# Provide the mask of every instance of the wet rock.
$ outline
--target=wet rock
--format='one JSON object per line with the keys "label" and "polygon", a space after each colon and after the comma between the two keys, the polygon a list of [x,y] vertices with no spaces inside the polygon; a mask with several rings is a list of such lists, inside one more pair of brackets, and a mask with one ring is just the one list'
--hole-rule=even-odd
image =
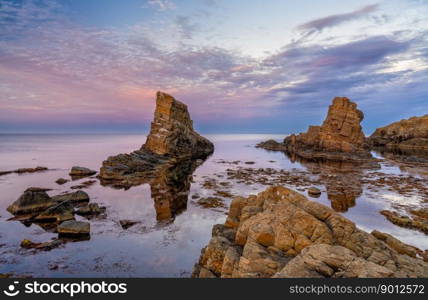
{"label": "wet rock", "polygon": [[55,182],[60,185],[62,185],[68,182],[69,180],[62,178],[60,178],[55,181]]}
{"label": "wet rock", "polygon": [[25,239],[21,242],[20,246],[23,248],[28,249],[33,249],[45,251],[49,251],[62,245],[63,243],[64,245],[64,241],[59,239],[55,239],[51,241],[42,243],[35,243],[27,239]]}
{"label": "wet rock", "polygon": [[49,168],[45,167],[37,166],[39,167],[31,168],[20,168],[15,170],[9,171],[0,171],[0,176],[9,174],[14,173],[20,174],[29,173],[33,173],[47,171],[48,169]]}
{"label": "wet rock", "polygon": [[428,114],[420,117],[413,117],[409,119],[399,121],[378,129],[368,138],[368,142],[375,147],[380,147],[408,149],[417,149],[428,150]]}
{"label": "wet rock", "polygon": [[82,216],[91,216],[98,215],[105,212],[106,208],[105,207],[101,207],[96,203],[91,203],[87,205],[82,207],[80,207],[78,208],[75,213]]}
{"label": "wet rock", "polygon": [[7,211],[15,215],[26,214],[39,213],[37,212],[43,211],[55,204],[53,200],[45,191],[49,189],[37,188],[32,187],[27,189],[20,198],[10,205],[7,209]]}
{"label": "wet rock", "polygon": [[57,227],[57,229],[60,237],[75,237],[88,236],[90,233],[90,224],[87,222],[71,220],[63,222]]}
{"label": "wet rock", "polygon": [[49,208],[38,215],[34,218],[34,221],[43,222],[50,222],[52,221],[61,222],[69,220],[74,220],[74,216],[73,213],[74,209],[73,205],[69,202],[65,201],[66,202],[61,202]]}
{"label": "wet rock", "polygon": [[88,168],[85,167],[73,166],[69,174],[72,178],[80,178],[95,175],[97,172]]}
{"label": "wet rock", "polygon": [[124,220],[120,220],[119,223],[124,230],[125,228],[125,230],[139,223],[140,223],[140,221]]}
{"label": "wet rock", "polygon": [[130,154],[122,154],[108,158],[101,167],[99,176],[102,180],[102,184],[128,187],[141,184],[146,183],[156,176],[163,169],[168,169],[181,161],[190,159],[194,160],[198,165],[214,151],[214,147],[211,142],[197,133],[193,128],[193,122],[190,118],[186,105],[178,101],[171,96],[161,92],[157,92],[156,108],[150,132],[144,145],[138,150]]}
{"label": "wet rock", "polygon": [[404,243],[392,236],[392,235],[375,230],[371,233],[371,234],[380,240],[384,241],[385,243],[400,254],[405,254],[412,257],[423,257],[424,255],[424,251],[413,246]]}
{"label": "wet rock", "polygon": [[224,201],[220,198],[216,197],[205,197],[207,198],[202,198],[197,201],[197,204],[205,208],[212,208],[225,207]]}
{"label": "wet rock", "polygon": [[287,149],[286,145],[283,144],[272,139],[260,143],[255,146],[258,148],[262,148],[267,150],[276,151],[286,151]]}
{"label": "wet rock", "polygon": [[350,160],[366,160],[371,158],[360,123],[364,117],[363,113],[357,109],[357,105],[345,97],[335,97],[330,107],[326,118],[321,126],[310,126],[307,132],[296,135],[291,135],[285,138],[283,143],[276,143],[271,140],[267,142],[259,144],[258,147],[265,148],[269,150],[278,150],[296,154],[301,157],[308,159]]}
{"label": "wet rock", "polygon": [[314,187],[310,187],[307,192],[308,192],[309,195],[313,197],[318,197],[321,195],[321,191],[318,188]]}
{"label": "wet rock", "polygon": [[74,189],[80,189],[87,188],[91,186],[97,182],[96,180],[88,180],[90,181],[85,181],[78,185],[72,186],[69,188]]}
{"label": "wet rock", "polygon": [[86,192],[79,190],[75,192],[62,194],[55,196],[52,197],[52,200],[56,202],[62,202],[66,201],[72,203],[77,203],[88,202],[90,201],[90,197],[89,196]]}
{"label": "wet rock", "polygon": [[409,216],[401,215],[399,213],[391,211],[385,210],[379,212],[386,217],[390,222],[401,227],[404,227],[418,230],[423,232],[428,235],[428,221],[425,219],[420,217],[410,218]]}
{"label": "wet rock", "polygon": [[224,227],[231,229],[227,232],[216,225],[210,242],[202,251],[199,261],[193,272],[193,277],[203,277],[208,275],[218,277],[389,277],[426,277],[428,273],[428,264],[422,260],[397,251],[386,242],[357,228],[355,224],[333,210],[319,203],[311,201],[295,191],[279,186],[274,186],[261,193],[244,198],[236,197],[232,202]]}

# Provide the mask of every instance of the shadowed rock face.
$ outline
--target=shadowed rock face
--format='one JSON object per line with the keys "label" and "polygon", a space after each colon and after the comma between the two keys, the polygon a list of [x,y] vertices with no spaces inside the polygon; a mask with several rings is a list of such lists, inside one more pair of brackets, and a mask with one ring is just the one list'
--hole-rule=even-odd
{"label": "shadowed rock face", "polygon": [[188,112],[186,105],[176,100],[172,96],[158,91],[157,96],[154,120],[151,125],[151,129],[146,142],[140,149],[129,154],[120,154],[116,156],[109,157],[103,164],[101,168],[99,177],[103,180],[103,184],[111,184],[117,187],[128,187],[148,182],[157,177],[164,170],[172,167],[181,161],[186,160],[204,159],[214,152],[214,147],[211,142],[197,133],[193,128],[193,123]]}
{"label": "shadowed rock face", "polygon": [[258,145],[258,147],[276,151],[284,151],[295,154],[307,159],[316,159],[318,158],[336,160],[359,159],[370,159],[371,156],[365,143],[365,138],[360,124],[364,117],[363,113],[357,109],[357,105],[345,97],[335,97],[331,106],[330,105],[327,117],[321,126],[310,126],[307,132],[289,136],[285,138],[283,143],[277,143],[271,140]]}
{"label": "shadowed rock face", "polygon": [[199,261],[194,267],[193,277],[248,277],[252,278],[263,277],[426,277],[428,273],[428,263],[416,257],[421,250],[411,252],[398,250],[408,247],[378,234],[372,235],[357,228],[355,224],[333,210],[319,203],[310,201],[295,191],[279,186],[275,186],[249,198],[237,197],[232,201],[227,219],[224,225],[215,225],[213,229],[213,237],[201,253]]}
{"label": "shadowed rock face", "polygon": [[428,151],[428,115],[418,117],[413,117],[409,119],[396,122],[384,127],[376,129],[376,131],[368,138],[368,142],[375,147],[383,147],[407,150],[424,150]]}

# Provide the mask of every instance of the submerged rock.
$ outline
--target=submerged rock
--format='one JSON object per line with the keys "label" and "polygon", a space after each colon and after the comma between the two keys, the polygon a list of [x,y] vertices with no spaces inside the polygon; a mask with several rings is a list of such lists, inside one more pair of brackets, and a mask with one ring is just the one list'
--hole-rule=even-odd
{"label": "submerged rock", "polygon": [[119,223],[124,230],[125,228],[125,230],[139,223],[140,223],[140,221],[124,220],[120,220]]}
{"label": "submerged rock", "polygon": [[55,239],[51,241],[48,242],[38,243],[33,242],[27,239],[25,239],[21,242],[20,246],[23,248],[28,249],[34,249],[38,250],[49,251],[62,245],[63,243],[64,245],[64,241],[59,239]]}
{"label": "submerged rock", "polygon": [[32,173],[41,172],[49,170],[47,167],[38,166],[34,168],[20,168],[15,170],[9,171],[0,171],[0,176],[9,174],[14,173],[21,174],[28,173]]}
{"label": "submerged rock", "polygon": [[105,184],[127,187],[147,182],[154,178],[163,169],[168,168],[178,163],[183,160],[189,160],[204,159],[214,152],[214,147],[211,142],[197,133],[193,128],[193,122],[190,118],[186,105],[180,102],[169,95],[161,92],[157,92],[156,107],[153,121],[151,125],[151,129],[146,142],[140,149],[130,154],[120,154],[116,156],[109,157],[102,165],[99,176]]}
{"label": "submerged rock", "polygon": [[95,175],[97,172],[88,168],[85,167],[73,166],[69,174],[71,177],[80,178]]}
{"label": "submerged rock", "polygon": [[309,159],[351,160],[366,160],[371,158],[360,123],[364,119],[364,114],[358,109],[356,104],[345,97],[335,97],[330,107],[326,118],[321,126],[310,126],[307,132],[296,135],[293,134],[285,138],[283,143],[278,143],[272,140],[262,143],[256,146],[270,150],[277,150],[292,153],[304,158]]}
{"label": "submerged rock", "polygon": [[57,227],[57,228],[60,238],[61,236],[68,237],[73,237],[88,236],[90,233],[90,224],[87,222],[71,220],[63,222]]}
{"label": "submerged rock", "polygon": [[50,207],[54,205],[55,203],[49,196],[46,192],[47,189],[40,188],[36,188],[32,187],[27,189],[20,198],[11,204],[6,210],[14,215],[27,214],[37,213],[45,210]]}
{"label": "submerged rock", "polygon": [[375,147],[385,147],[393,149],[416,150],[428,150],[428,114],[420,117],[413,117],[409,119],[399,121],[378,129],[368,138],[368,142]]}
{"label": "submerged rock", "polygon": [[249,198],[237,197],[232,201],[225,225],[216,225],[211,241],[202,251],[198,264],[194,268],[193,277],[343,277],[428,277],[428,263],[407,253],[399,252],[382,240],[357,228],[355,224],[333,210],[319,203],[311,201],[296,192],[281,186],[275,186]]}

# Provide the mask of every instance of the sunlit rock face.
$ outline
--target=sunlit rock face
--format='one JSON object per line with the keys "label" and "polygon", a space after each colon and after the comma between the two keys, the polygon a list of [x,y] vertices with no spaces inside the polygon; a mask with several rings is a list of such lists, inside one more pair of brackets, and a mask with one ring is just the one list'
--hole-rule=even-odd
{"label": "sunlit rock face", "polygon": [[104,161],[100,171],[100,179],[106,184],[110,183],[118,187],[128,187],[145,183],[157,177],[159,172],[162,172],[165,168],[169,168],[183,160],[202,159],[206,159],[214,150],[213,144],[208,140],[197,133],[193,128],[193,123],[191,119],[186,105],[175,99],[171,96],[161,92],[157,92],[156,107],[153,121],[151,125],[151,129],[146,142],[140,149],[129,154],[121,154],[110,157]]}
{"label": "sunlit rock face", "polygon": [[156,108],[153,121],[151,125],[151,130],[146,142],[143,146],[141,150],[148,150],[156,154],[173,156],[177,157],[182,156],[188,156],[197,158],[206,156],[210,154],[214,151],[214,147],[211,142],[197,133],[193,128],[193,122],[191,119],[186,105],[167,94],[158,91],[156,102]]}
{"label": "sunlit rock face", "polygon": [[[319,203],[311,201],[299,193],[281,186],[274,186],[256,195],[252,195],[246,198],[237,197],[232,201],[227,219],[224,225],[214,225],[212,233],[213,237],[201,253],[199,261],[194,267],[193,277],[253,278],[270,277],[419,277],[426,277],[428,273],[428,263],[419,258],[423,250],[415,249],[412,253],[398,250],[378,234],[370,234],[361,230],[352,222],[333,210]],[[400,248],[409,247],[401,242]]]}
{"label": "sunlit rock face", "polygon": [[294,154],[307,159],[354,160],[369,159],[371,158],[360,123],[364,117],[362,111],[358,110],[356,104],[345,97],[335,97],[330,105],[326,119],[321,126],[310,126],[307,132],[296,135],[292,134],[284,139],[283,143],[279,143],[272,140],[260,143],[257,147],[275,151],[283,151]]}
{"label": "sunlit rock face", "polygon": [[302,133],[296,136],[294,134],[284,139],[284,143],[289,151],[299,153],[306,150],[324,152],[328,152],[348,153],[362,157],[368,157],[370,156],[365,143],[365,138],[360,124],[364,117],[362,111],[358,110],[356,104],[345,97],[335,97],[330,107],[326,118],[321,126],[310,126],[306,133]]}
{"label": "sunlit rock face", "polygon": [[368,138],[368,142],[375,147],[385,147],[393,149],[414,150],[424,150],[428,151],[428,115],[418,117],[413,117],[409,119],[399,121],[378,129]]}

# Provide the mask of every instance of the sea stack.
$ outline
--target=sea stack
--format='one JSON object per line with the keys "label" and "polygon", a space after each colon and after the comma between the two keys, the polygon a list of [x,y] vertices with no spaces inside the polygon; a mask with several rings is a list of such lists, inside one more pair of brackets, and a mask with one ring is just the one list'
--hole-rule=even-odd
{"label": "sea stack", "polygon": [[170,95],[157,91],[156,108],[154,115],[154,119],[151,125],[151,129],[146,142],[142,147],[142,150],[147,150],[159,155],[167,155],[177,157],[185,156],[195,158],[203,158],[213,153],[214,147],[211,142],[197,133],[193,128],[193,122],[190,117],[187,107],[185,104],[175,99]]}
{"label": "sea stack", "polygon": [[354,160],[368,159],[371,158],[368,148],[366,144],[365,137],[360,124],[364,117],[363,112],[358,109],[356,104],[345,97],[335,97],[329,108],[327,116],[325,120],[321,126],[310,126],[307,132],[296,135],[293,134],[285,138],[283,143],[276,143],[273,141],[269,141],[259,144],[258,147],[264,148],[270,150],[277,150],[289,152],[291,154],[295,154],[303,158],[309,159]]}
{"label": "sea stack", "polygon": [[161,172],[182,161],[201,159],[205,159],[214,152],[214,145],[207,139],[198,134],[193,127],[193,122],[188,111],[187,106],[170,95],[162,92],[157,92],[156,107],[150,132],[145,143],[140,150],[135,151],[130,154],[120,154],[116,156],[109,157],[103,164],[100,170],[100,178],[104,184],[112,184],[118,187],[127,187],[144,183],[151,181]]}
{"label": "sea stack", "polygon": [[378,128],[368,139],[369,144],[374,147],[385,147],[392,150],[396,149],[407,150],[428,150],[428,114],[420,117],[414,117],[396,122],[381,128]]}

